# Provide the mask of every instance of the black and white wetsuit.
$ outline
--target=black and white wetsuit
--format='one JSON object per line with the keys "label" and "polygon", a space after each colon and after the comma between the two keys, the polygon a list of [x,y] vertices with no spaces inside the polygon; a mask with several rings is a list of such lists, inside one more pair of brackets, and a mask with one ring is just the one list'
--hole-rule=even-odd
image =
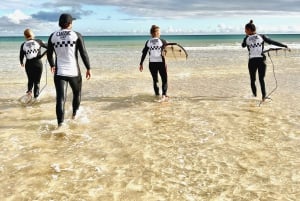
{"label": "black and white wetsuit", "polygon": [[21,44],[19,57],[20,61],[20,64],[23,65],[24,63],[23,64],[24,57],[26,57],[25,68],[26,73],[28,78],[27,91],[26,93],[31,92],[33,88],[34,89],[34,93],[33,94],[36,99],[39,95],[40,89],[40,82],[43,69],[43,64],[41,60],[41,59],[43,55],[41,52],[41,48],[47,48],[47,44],[45,44],[42,40],[36,39],[32,39],[27,41]]}
{"label": "black and white wetsuit", "polygon": [[261,87],[262,98],[264,99],[266,96],[265,84],[264,79],[266,71],[265,55],[263,54],[264,46],[264,42],[281,47],[287,47],[287,46],[281,43],[272,40],[266,36],[264,35],[258,34],[254,34],[245,37],[242,43],[242,47],[247,47],[247,48],[249,52],[249,58],[248,67],[250,76],[251,86],[252,92],[254,96],[257,96],[257,92],[255,83],[256,79],[256,72],[258,71],[260,85]]}
{"label": "black and white wetsuit", "polygon": [[[51,67],[55,66],[56,70],[54,76],[54,80],[56,91],[56,110],[57,120],[59,125],[64,121],[64,117],[65,109],[64,107],[66,99],[67,91],[67,87],[68,83],[69,83],[73,93],[73,99],[72,103],[73,109],[73,116],[75,116],[78,109],[79,109],[81,98],[82,78],[78,61],[78,51],[86,68],[90,70],[90,64],[88,55],[85,47],[83,38],[80,33],[67,29],[62,29],[51,34],[48,41],[48,47],[47,56],[49,63]],[[56,58],[54,63],[53,52],[55,52]]]}
{"label": "black and white wetsuit", "polygon": [[148,40],[147,40],[144,47],[142,51],[142,55],[140,63],[140,65],[142,65],[145,59],[148,52],[149,52],[149,69],[151,73],[153,81],[153,86],[155,94],[155,95],[159,95],[160,94],[159,90],[158,81],[158,73],[160,74],[162,82],[162,95],[167,95],[168,83],[167,66],[165,62],[165,58],[162,55],[162,53],[163,49],[167,42],[165,40],[158,38],[152,38]]}

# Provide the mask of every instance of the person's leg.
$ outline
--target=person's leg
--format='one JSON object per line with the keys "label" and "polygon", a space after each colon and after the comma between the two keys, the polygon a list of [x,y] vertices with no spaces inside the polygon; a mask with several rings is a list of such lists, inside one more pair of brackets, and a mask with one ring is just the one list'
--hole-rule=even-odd
{"label": "person's leg", "polygon": [[260,83],[262,96],[262,100],[264,100],[266,98],[266,94],[265,83],[264,79],[266,72],[266,67],[267,67],[264,61],[262,60],[259,65],[258,70],[259,81]]}
{"label": "person's leg", "polygon": [[80,76],[76,77],[74,77],[70,78],[69,83],[73,93],[73,98],[72,105],[73,109],[72,118],[75,118],[77,112],[79,108],[81,100],[81,96],[82,82],[82,77]]}
{"label": "person's leg", "polygon": [[35,71],[33,72],[34,90],[34,98],[37,98],[39,96],[40,90],[40,82],[42,74],[43,68],[42,62],[38,62],[36,66],[35,67]]}
{"label": "person's leg", "polygon": [[59,127],[64,121],[65,105],[67,90],[67,81],[63,79],[63,78],[59,76],[55,76],[54,79],[55,86],[56,90],[56,109],[57,121]]}
{"label": "person's leg", "polygon": [[159,94],[158,79],[158,70],[157,63],[153,62],[150,62],[149,65],[149,69],[152,76],[153,82],[153,86],[155,94],[157,97]]}
{"label": "person's leg", "polygon": [[31,67],[29,63],[27,62],[26,61],[25,68],[26,73],[28,80],[27,85],[27,89],[26,93],[29,94],[33,93],[32,92],[33,84],[34,83],[33,78],[33,72]]}
{"label": "person's leg", "polygon": [[251,87],[253,95],[254,96],[256,97],[257,95],[257,91],[255,82],[256,80],[256,76],[257,68],[256,64],[255,59],[250,59],[248,63],[248,68],[250,77]]}
{"label": "person's leg", "polygon": [[167,95],[168,86],[168,82],[167,67],[165,63],[160,63],[159,66],[159,73],[161,77],[162,83],[162,95],[165,96]]}

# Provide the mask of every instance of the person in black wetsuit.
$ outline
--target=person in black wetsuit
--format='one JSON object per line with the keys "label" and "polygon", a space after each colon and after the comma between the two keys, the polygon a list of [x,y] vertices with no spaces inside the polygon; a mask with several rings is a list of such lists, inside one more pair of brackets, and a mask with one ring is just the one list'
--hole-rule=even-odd
{"label": "person in black wetsuit", "polygon": [[245,48],[246,46],[249,52],[249,57],[248,66],[250,77],[251,83],[251,87],[253,95],[255,98],[257,95],[257,91],[255,83],[256,79],[256,72],[258,71],[259,80],[261,89],[262,97],[262,101],[263,101],[267,98],[266,95],[265,84],[264,79],[266,71],[265,55],[263,54],[264,46],[264,42],[281,47],[289,48],[288,47],[288,46],[278,42],[272,40],[265,35],[259,34],[256,33],[256,28],[251,19],[250,22],[245,25],[245,31],[246,35],[244,39],[243,38],[242,47]]}
{"label": "person in black wetsuit", "polygon": [[[32,88],[33,90],[33,94],[34,98],[38,98],[40,91],[40,83],[41,77],[43,70],[43,64],[41,59],[44,55],[47,52],[45,51],[42,55],[41,50],[42,46],[43,48],[47,49],[47,44],[43,42],[43,41],[39,39],[35,39],[35,37],[33,31],[29,29],[25,29],[24,32],[24,36],[26,40],[27,41],[23,42],[20,48],[19,58],[21,66],[23,67],[25,66],[25,70],[27,75],[28,80],[27,89],[26,93],[31,96],[32,94]],[[24,58],[26,58],[26,61],[24,66],[24,64]]]}
{"label": "person in black wetsuit", "polygon": [[142,73],[143,69],[143,63],[145,59],[148,52],[149,52],[149,69],[151,73],[153,81],[153,86],[156,97],[160,95],[158,83],[158,73],[160,74],[162,82],[162,100],[166,100],[168,97],[167,95],[168,83],[167,66],[165,60],[165,59],[162,55],[163,49],[167,42],[163,39],[160,39],[160,29],[157,25],[152,25],[150,32],[152,38],[146,41],[145,45],[142,51],[142,54],[139,69]]}
{"label": "person in black wetsuit", "polygon": [[[56,90],[56,108],[57,122],[59,127],[63,124],[64,120],[65,108],[65,104],[67,92],[67,87],[68,82],[72,90],[73,94],[73,98],[72,105],[73,109],[72,118],[74,119],[78,110],[80,105],[81,99],[82,78],[80,69],[78,61],[78,54],[79,52],[86,69],[86,78],[89,79],[91,78],[91,74],[89,57],[86,50],[83,38],[81,34],[72,30],[72,22],[74,18],[69,14],[64,13],[60,15],[59,21],[59,25],[61,29],[51,34],[48,40],[48,47],[47,56],[51,69],[54,74],[54,82]],[[56,56],[55,62],[54,63],[53,55],[54,51]]]}

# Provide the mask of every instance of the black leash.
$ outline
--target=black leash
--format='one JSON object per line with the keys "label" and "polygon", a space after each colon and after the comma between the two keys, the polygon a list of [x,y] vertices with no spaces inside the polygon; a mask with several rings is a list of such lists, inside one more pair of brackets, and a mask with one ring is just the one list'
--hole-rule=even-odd
{"label": "black leash", "polygon": [[[263,53],[267,53],[268,56],[271,62],[273,71],[273,74],[275,82],[275,88],[264,98],[267,99],[271,99],[270,96],[273,93],[277,90],[278,86],[278,84],[275,72],[275,66],[271,57],[270,54],[271,51],[275,51],[277,54],[277,51],[282,50],[286,51],[286,50],[290,51],[290,49],[282,48],[270,48],[267,50],[263,51]],[[263,102],[265,100],[262,100],[261,102],[260,100],[259,107]]]}

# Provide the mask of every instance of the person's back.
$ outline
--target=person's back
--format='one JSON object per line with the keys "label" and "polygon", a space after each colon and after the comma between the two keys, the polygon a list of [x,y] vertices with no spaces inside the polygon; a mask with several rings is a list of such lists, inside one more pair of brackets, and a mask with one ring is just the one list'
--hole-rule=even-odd
{"label": "person's back", "polygon": [[256,34],[248,36],[246,40],[246,44],[248,48],[249,52],[249,58],[261,58],[263,57],[264,41],[262,37],[258,34]]}
{"label": "person's back", "polygon": [[33,39],[31,39],[29,40],[25,42],[24,42],[23,46],[22,50],[23,49],[25,55],[27,60],[38,58],[39,60],[41,45],[38,41],[39,40]]}
{"label": "person's back", "polygon": [[[21,44],[19,58],[21,66],[25,68],[28,79],[27,90],[27,95],[31,97],[32,92],[32,88],[33,90],[34,99],[38,97],[40,93],[40,82],[43,69],[43,64],[41,60],[41,59],[46,52],[46,50],[42,55],[41,50],[42,46],[43,48],[47,49],[47,45],[43,41],[39,39],[35,39],[34,33],[29,29],[25,29],[24,32],[24,36],[26,40],[26,41]],[[24,66],[24,63],[24,58],[26,58],[26,62]]]}
{"label": "person's back", "polygon": [[57,71],[57,75],[66,76],[78,76],[77,60],[76,51],[77,46],[76,45],[76,41],[78,40],[78,36],[77,33],[71,30],[65,29],[61,29],[61,30],[54,32],[51,37],[51,44],[53,45],[56,55],[57,59],[56,64]]}
{"label": "person's back", "polygon": [[258,70],[259,77],[259,81],[261,86],[262,100],[263,102],[267,97],[268,99],[266,92],[264,79],[266,71],[265,55],[263,54],[264,46],[264,42],[274,45],[287,48],[287,45],[282,44],[278,42],[274,41],[270,39],[264,35],[256,33],[256,28],[254,24],[253,25],[253,20],[249,20],[251,21],[245,25],[245,33],[246,35],[243,40],[242,45],[243,48],[247,47],[249,54],[248,68],[250,76],[251,85],[251,89],[254,97],[258,96],[257,95],[257,91],[255,82],[256,80],[256,73]]}
{"label": "person's back", "polygon": [[[59,25],[62,29],[51,34],[48,40],[49,47],[48,49],[47,56],[51,70],[54,74],[54,80],[56,91],[56,111],[58,126],[60,127],[64,121],[65,108],[65,104],[67,93],[67,87],[69,83],[73,93],[73,97],[72,106],[73,107],[72,118],[74,119],[78,110],[80,105],[81,99],[82,78],[78,61],[78,51],[80,54],[83,62],[87,70],[86,73],[86,78],[90,79],[91,75],[89,58],[86,50],[82,36],[78,32],[72,31],[72,22],[74,18],[69,14],[64,13],[60,15],[59,21]],[[55,61],[53,58],[53,54],[55,52],[56,57]]]}

